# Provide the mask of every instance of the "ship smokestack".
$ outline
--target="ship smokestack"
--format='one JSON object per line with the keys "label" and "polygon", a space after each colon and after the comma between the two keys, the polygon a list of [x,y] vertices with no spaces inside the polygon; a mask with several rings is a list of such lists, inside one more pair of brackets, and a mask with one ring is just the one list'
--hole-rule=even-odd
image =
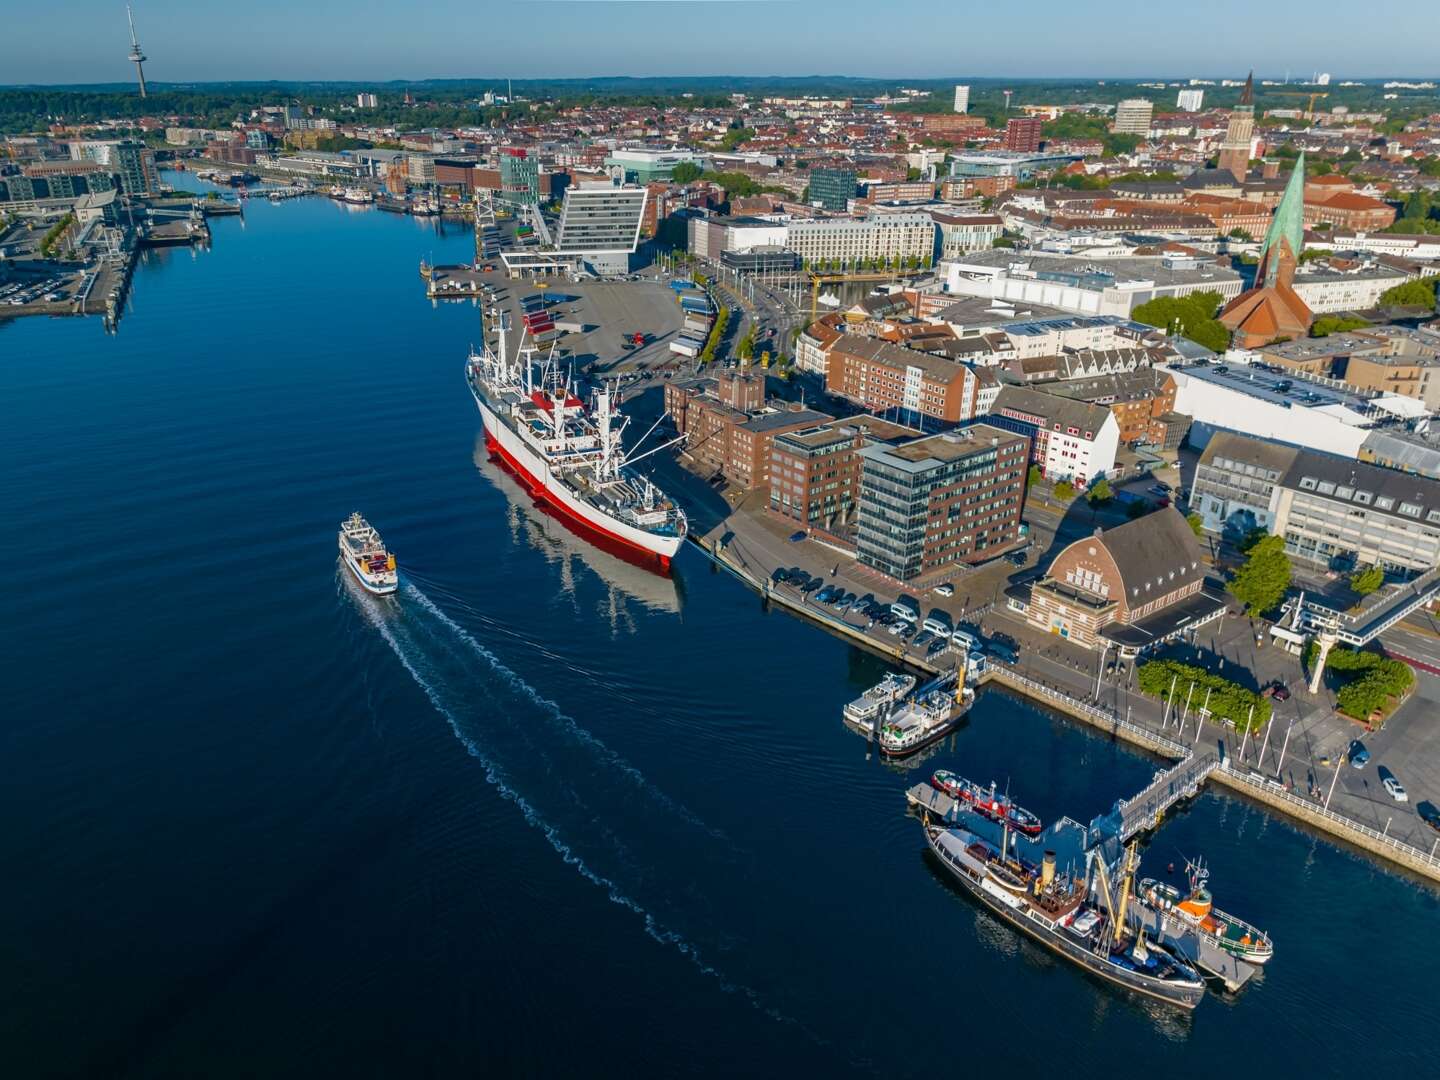
{"label": "ship smokestack", "polygon": [[1041,873],[1041,889],[1048,889],[1054,881],[1056,869],[1056,853],[1052,850],[1048,850],[1043,853]]}

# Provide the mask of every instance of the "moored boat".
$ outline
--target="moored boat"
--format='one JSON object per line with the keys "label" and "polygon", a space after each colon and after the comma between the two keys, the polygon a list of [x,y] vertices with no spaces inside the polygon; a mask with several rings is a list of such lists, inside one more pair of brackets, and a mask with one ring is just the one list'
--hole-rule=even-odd
{"label": "moored boat", "polygon": [[992,914],[1064,958],[1112,984],[1184,1009],[1194,1009],[1205,996],[1205,984],[1197,971],[1167,947],[1127,929],[1126,905],[1142,903],[1128,892],[1129,868],[1122,880],[1118,901],[1110,889],[1102,858],[1093,858],[1094,874],[1102,892],[1093,899],[1089,868],[1059,870],[1054,852],[1045,851],[1041,867],[1006,854],[985,839],[964,829],[925,825],[928,846],[961,887]]}
{"label": "moored boat", "polygon": [[939,687],[922,691],[886,716],[881,723],[877,742],[880,752],[887,757],[905,757],[922,749],[947,735],[963,718],[974,698],[974,691],[963,686],[958,690]]}
{"label": "moored boat", "polygon": [[1145,879],[1140,882],[1140,893],[1151,905],[1191,926],[1213,946],[1250,964],[1263,965],[1273,957],[1273,944],[1267,934],[1250,924],[1215,907],[1208,886],[1208,870],[1198,863],[1188,863],[1189,892],[1185,892],[1173,885],[1153,879]]}
{"label": "moored boat", "polygon": [[891,672],[879,683],[865,691],[862,696],[844,706],[842,713],[846,722],[868,735],[873,735],[878,727],[890,713],[916,686],[916,677],[910,674]]}
{"label": "moored boat", "polygon": [[1008,795],[998,792],[995,782],[987,789],[949,770],[938,770],[930,780],[932,786],[985,817],[998,823],[1006,824],[1027,836],[1038,836],[1043,829],[1043,823],[1038,816],[1012,802]]}
{"label": "moored boat", "polygon": [[342,559],[362,586],[370,592],[379,595],[393,594],[398,588],[398,574],[396,558],[385,546],[378,532],[357,511],[341,524],[339,534],[339,548]]}

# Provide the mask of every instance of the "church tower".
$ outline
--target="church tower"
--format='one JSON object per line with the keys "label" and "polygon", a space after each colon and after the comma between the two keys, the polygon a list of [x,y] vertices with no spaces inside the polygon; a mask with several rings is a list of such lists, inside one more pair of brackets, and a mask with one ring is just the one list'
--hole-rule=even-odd
{"label": "church tower", "polygon": [[1220,148],[1217,165],[1220,170],[1228,171],[1240,182],[1244,181],[1248,173],[1254,127],[1253,71],[1247,76],[1238,107],[1230,113],[1226,134]]}
{"label": "church tower", "polygon": [[1304,242],[1304,206],[1305,164],[1303,152],[1298,158],[1283,196],[1276,208],[1262,245],[1254,282],[1251,288],[1229,303],[1217,317],[1232,333],[1235,345],[1250,350],[1278,340],[1291,340],[1305,336],[1314,315],[1293,288],[1293,281]]}

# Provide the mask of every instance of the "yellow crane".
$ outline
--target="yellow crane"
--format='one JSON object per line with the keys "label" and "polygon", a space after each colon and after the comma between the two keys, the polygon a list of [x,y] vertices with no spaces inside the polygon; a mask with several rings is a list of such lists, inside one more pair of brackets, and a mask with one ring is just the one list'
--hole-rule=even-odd
{"label": "yellow crane", "polygon": [[872,272],[828,273],[820,273],[816,271],[808,271],[812,286],[812,300],[811,321],[818,319],[818,299],[821,283],[868,282],[890,282],[902,277],[918,275],[927,272],[924,268],[898,269]]}
{"label": "yellow crane", "polygon": [[1305,92],[1274,92],[1268,96],[1303,98],[1308,98],[1306,108],[1303,114],[1304,119],[1313,121],[1315,101],[1329,97],[1328,92]]}

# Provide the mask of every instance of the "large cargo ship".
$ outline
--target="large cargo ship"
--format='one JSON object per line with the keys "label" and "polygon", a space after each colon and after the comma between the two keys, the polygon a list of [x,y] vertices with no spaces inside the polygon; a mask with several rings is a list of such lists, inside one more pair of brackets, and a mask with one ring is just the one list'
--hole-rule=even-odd
{"label": "large cargo ship", "polygon": [[505,320],[495,317],[496,345],[471,353],[466,366],[467,381],[480,413],[488,448],[506,462],[539,497],[580,526],[656,562],[666,570],[687,533],[685,513],[652,482],[633,468],[636,462],[680,440],[672,440],[643,453],[625,452],[621,437],[628,421],[619,411],[612,388],[595,389],[589,408],[575,393],[553,358],[538,363],[533,349],[518,348],[513,359],[507,354]]}

